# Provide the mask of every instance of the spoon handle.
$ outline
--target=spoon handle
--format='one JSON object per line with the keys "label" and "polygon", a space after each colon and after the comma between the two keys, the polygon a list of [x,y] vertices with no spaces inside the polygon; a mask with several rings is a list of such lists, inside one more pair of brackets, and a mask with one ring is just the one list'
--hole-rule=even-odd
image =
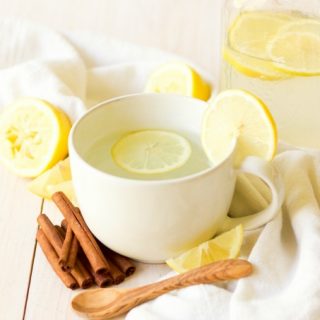
{"label": "spoon handle", "polygon": [[237,259],[229,259],[209,264],[189,271],[153,284],[159,286],[159,288],[163,287],[163,291],[167,289],[169,291],[197,284],[207,284],[222,281],[238,279],[249,275],[252,271],[252,267],[251,263],[245,260]]}
{"label": "spoon handle", "polygon": [[238,279],[249,275],[252,271],[252,266],[250,262],[238,259],[230,259],[209,264],[161,281],[147,285],[134,289],[135,294],[141,298],[147,299],[151,298],[152,299],[167,292],[192,285],[199,284],[207,284],[221,281]]}
{"label": "spoon handle", "polygon": [[197,284],[207,284],[219,281],[232,280],[241,278],[250,275],[252,271],[252,265],[248,261],[237,259],[231,259],[210,264],[187,272],[161,281],[129,290],[115,301],[111,306],[99,314],[103,315],[105,319],[119,315],[130,310],[136,306],[159,296],[173,290]]}

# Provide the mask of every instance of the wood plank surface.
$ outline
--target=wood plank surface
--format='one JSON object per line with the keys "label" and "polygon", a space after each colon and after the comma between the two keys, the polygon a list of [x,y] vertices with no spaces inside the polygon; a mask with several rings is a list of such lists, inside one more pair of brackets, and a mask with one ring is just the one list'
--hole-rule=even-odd
{"label": "wood plank surface", "polygon": [[26,191],[27,181],[14,176],[2,167],[0,167],[0,255],[1,259],[0,274],[0,290],[1,294],[0,305],[0,320],[10,320],[21,319],[23,315],[32,263],[35,244],[35,236],[36,226],[35,219],[41,208],[42,200]]}

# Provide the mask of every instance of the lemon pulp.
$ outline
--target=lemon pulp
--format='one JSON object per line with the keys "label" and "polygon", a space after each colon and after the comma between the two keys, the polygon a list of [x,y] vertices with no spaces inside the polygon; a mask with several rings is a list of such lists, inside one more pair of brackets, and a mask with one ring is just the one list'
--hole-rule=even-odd
{"label": "lemon pulp", "polygon": [[24,98],[16,101],[1,115],[0,122],[0,161],[16,174],[25,177],[36,177],[59,161],[66,157],[68,152],[67,143],[71,124],[65,113],[48,102],[37,98]]}

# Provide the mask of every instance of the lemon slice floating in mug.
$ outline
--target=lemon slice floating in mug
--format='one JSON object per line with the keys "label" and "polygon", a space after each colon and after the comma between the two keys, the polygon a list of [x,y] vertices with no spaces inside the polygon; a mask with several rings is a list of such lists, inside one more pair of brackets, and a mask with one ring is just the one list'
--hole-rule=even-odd
{"label": "lemon slice floating in mug", "polygon": [[25,177],[35,177],[39,175],[59,161],[66,157],[68,150],[67,146],[68,136],[71,127],[71,123],[67,117],[61,110],[47,102],[36,98],[25,98],[17,101],[2,114],[0,120],[0,161],[16,174]]}
{"label": "lemon slice floating in mug", "polygon": [[210,95],[210,85],[204,81],[201,77],[193,68],[186,64],[182,62],[170,62],[159,66],[150,76],[147,83],[145,91],[147,92],[162,93],[173,93],[193,97],[200,99],[205,100],[209,99]]}
{"label": "lemon slice floating in mug", "polygon": [[247,91],[236,89],[222,91],[216,98],[210,101],[210,105],[204,117],[202,129],[202,145],[208,157],[214,165],[223,161],[232,151],[236,141],[235,160],[235,165],[240,165],[244,158],[248,156],[255,156],[260,157],[266,160],[271,160],[276,153],[277,145],[277,128],[272,116],[268,109],[262,101]]}
{"label": "lemon slice floating in mug", "polygon": [[238,257],[242,245],[243,239],[243,229],[242,225],[239,225],[233,229],[222,234],[214,238],[195,247],[175,258],[170,259],[166,261],[167,265],[178,273],[182,273],[192,269],[198,267],[221,260],[230,259]]}
{"label": "lemon slice floating in mug", "polygon": [[112,156],[115,163],[122,168],[132,173],[147,174],[155,174],[168,172],[183,166],[188,160],[191,154],[191,146],[187,139],[175,133],[166,131],[156,130],[143,130],[128,134],[121,138],[112,148]]}

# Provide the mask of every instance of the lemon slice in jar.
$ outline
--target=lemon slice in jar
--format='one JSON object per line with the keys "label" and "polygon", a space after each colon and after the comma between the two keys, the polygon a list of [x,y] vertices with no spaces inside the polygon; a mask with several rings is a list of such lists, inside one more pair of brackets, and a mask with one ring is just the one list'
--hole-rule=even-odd
{"label": "lemon slice in jar", "polygon": [[279,30],[279,34],[287,32],[304,32],[313,33],[320,36],[320,21],[315,19],[307,18],[304,18],[300,19],[296,19],[286,24]]}
{"label": "lemon slice in jar", "polygon": [[223,59],[227,62],[235,69],[239,72],[249,77],[256,78],[263,80],[275,81],[276,80],[282,80],[290,77],[289,75],[277,69],[272,62],[261,59],[256,58],[243,54],[237,52],[237,51],[233,50],[229,47],[225,47],[223,50]]}
{"label": "lemon slice in jar", "polygon": [[292,20],[293,16],[281,13],[261,12],[244,12],[238,16],[229,28],[227,42],[223,52],[223,56],[226,61],[237,70],[247,76],[252,77],[256,77],[265,80],[281,80],[291,76],[275,67],[271,60],[267,49],[270,42],[283,26]]}
{"label": "lemon slice in jar", "polygon": [[157,174],[171,171],[181,167],[187,162],[191,155],[191,146],[187,139],[173,132],[158,130],[143,130],[128,134],[121,138],[113,147],[111,152],[114,162],[120,167],[131,173],[148,174]]}
{"label": "lemon slice in jar", "polygon": [[232,49],[249,56],[264,59],[269,59],[267,48],[269,43],[284,25],[293,19],[293,16],[280,13],[264,12],[260,11],[254,12],[244,12],[237,17],[229,29],[228,36],[229,45]]}
{"label": "lemon slice in jar", "polygon": [[304,76],[320,75],[320,33],[319,35],[313,32],[304,32],[302,31],[296,32],[292,31],[281,33],[271,41],[268,48],[270,56],[275,66],[279,69],[293,75]]}

